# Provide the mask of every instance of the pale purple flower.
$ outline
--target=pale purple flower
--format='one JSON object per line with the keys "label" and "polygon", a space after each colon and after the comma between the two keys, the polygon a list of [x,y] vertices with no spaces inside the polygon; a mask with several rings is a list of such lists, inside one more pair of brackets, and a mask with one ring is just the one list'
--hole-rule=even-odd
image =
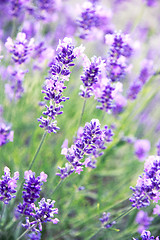
{"label": "pale purple flower", "polygon": [[137,140],[136,140],[134,144],[135,154],[140,161],[143,161],[147,156],[150,149],[150,142],[148,140],[144,139],[139,139]]}
{"label": "pale purple flower", "polygon": [[153,218],[148,216],[148,213],[143,211],[144,210],[140,210],[137,214],[135,221],[139,224],[138,228],[138,232],[140,233],[144,232],[142,231],[148,229],[151,222],[152,222]]}
{"label": "pale purple flower", "polygon": [[14,131],[11,131],[11,126],[6,124],[3,122],[1,122],[0,125],[0,146],[1,146],[9,142],[13,142]]}
{"label": "pale purple flower", "polygon": [[26,61],[32,53],[32,51],[34,46],[33,44],[34,40],[32,37],[29,42],[26,37],[26,34],[22,32],[19,32],[17,35],[15,43],[13,41],[11,37],[8,37],[6,42],[5,45],[9,52],[12,53],[12,59],[13,59],[15,63],[21,64],[25,62],[27,62]]}
{"label": "pale purple flower", "polygon": [[156,215],[156,214],[160,216],[160,205],[156,204],[155,208],[153,210],[153,214]]}

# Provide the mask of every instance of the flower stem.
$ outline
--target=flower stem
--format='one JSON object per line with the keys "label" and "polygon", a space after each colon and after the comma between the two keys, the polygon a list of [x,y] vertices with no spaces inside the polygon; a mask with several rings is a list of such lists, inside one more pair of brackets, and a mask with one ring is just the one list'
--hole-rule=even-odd
{"label": "flower stem", "polygon": [[61,185],[64,180],[65,179],[61,179],[56,186],[52,192],[51,195],[52,196],[55,192]]}
{"label": "flower stem", "polygon": [[92,240],[101,230],[101,228],[98,229],[98,230],[86,239],[87,240]]}
{"label": "flower stem", "polygon": [[[47,134],[47,131],[45,131],[42,137],[38,147],[30,164],[29,169],[29,171],[32,167],[36,159],[41,148]],[[11,207],[14,206],[15,202],[19,192],[20,192],[21,189],[24,183],[24,179],[21,183],[16,195],[16,197],[12,203]]]}
{"label": "flower stem", "polygon": [[45,131],[42,137],[39,145],[36,151],[31,163],[30,162],[29,171],[31,169],[34,163],[41,148],[47,134],[47,131]]}
{"label": "flower stem", "polygon": [[27,233],[36,225],[34,225],[29,228],[18,237],[17,240],[19,240]]}
{"label": "flower stem", "polygon": [[86,104],[86,99],[87,101],[86,97],[83,104],[83,106],[81,114],[78,128],[79,128],[82,122],[82,120],[85,108]]}

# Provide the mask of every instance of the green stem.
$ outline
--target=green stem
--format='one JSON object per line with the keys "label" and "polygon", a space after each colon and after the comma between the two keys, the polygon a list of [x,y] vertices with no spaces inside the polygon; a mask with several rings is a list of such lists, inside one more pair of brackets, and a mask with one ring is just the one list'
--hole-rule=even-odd
{"label": "green stem", "polygon": [[130,208],[125,212],[110,222],[108,224],[112,223],[114,220],[117,224],[117,220],[118,220],[123,217],[127,215],[135,209],[136,208],[132,207]]}
{"label": "green stem", "polygon": [[29,228],[18,237],[17,240],[19,240],[27,233],[36,225],[34,225]]}
{"label": "green stem", "polygon": [[52,196],[61,185],[64,181],[64,179],[61,179],[58,183],[54,190],[52,191],[51,196]]}
{"label": "green stem", "polygon": [[[38,147],[32,160],[29,167],[29,171],[31,169],[36,159],[41,148],[47,134],[47,131],[45,131],[42,137]],[[21,189],[24,183],[24,180],[23,180],[17,192],[16,197],[12,203],[11,207],[14,206],[15,202],[19,192],[20,192]]]}
{"label": "green stem", "polygon": [[6,204],[3,203],[2,211],[1,216],[1,222],[6,208]]}
{"label": "green stem", "polygon": [[83,106],[81,114],[78,128],[81,126],[83,116],[86,104],[86,99],[87,101],[86,97],[83,104]]}
{"label": "green stem", "polygon": [[41,148],[47,134],[47,131],[45,131],[42,137],[39,145],[33,158],[31,164],[30,162],[29,171],[31,169],[34,163]]}
{"label": "green stem", "polygon": [[92,240],[101,230],[101,228],[98,229],[98,230],[86,239],[87,240]]}

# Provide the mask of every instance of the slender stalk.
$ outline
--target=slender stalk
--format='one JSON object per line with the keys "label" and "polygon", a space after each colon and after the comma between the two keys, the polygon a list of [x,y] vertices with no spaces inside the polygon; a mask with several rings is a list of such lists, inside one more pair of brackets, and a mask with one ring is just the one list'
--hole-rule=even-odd
{"label": "slender stalk", "polygon": [[61,185],[64,181],[64,179],[61,179],[56,186],[52,192],[51,195],[52,196]]}
{"label": "slender stalk", "polygon": [[30,162],[29,171],[31,169],[36,159],[41,148],[47,134],[47,131],[45,131],[42,137],[39,145],[36,151],[31,163]]}
{"label": "slender stalk", "polygon": [[[31,169],[36,159],[41,148],[47,134],[47,131],[45,131],[42,137],[38,147],[32,160],[29,167],[29,171]],[[16,196],[17,198],[18,194],[22,188],[23,184],[24,184],[24,180],[23,180],[17,192]],[[12,203],[11,207],[14,206],[16,199],[16,197]]]}
{"label": "slender stalk", "polygon": [[1,216],[1,222],[6,208],[6,204],[3,204]]}
{"label": "slender stalk", "polygon": [[92,240],[101,230],[101,228],[98,229],[98,230],[86,239],[87,240]]}
{"label": "slender stalk", "polygon": [[85,108],[86,104],[86,99],[87,101],[86,97],[83,104],[83,106],[81,114],[78,128],[79,128],[82,122],[82,120]]}
{"label": "slender stalk", "polygon": [[18,237],[17,240],[19,240],[27,233],[36,225],[34,225],[29,228]]}
{"label": "slender stalk", "polygon": [[[132,207],[130,208],[125,212],[113,220],[112,223],[113,221],[118,222],[116,221],[123,217],[127,215],[135,209],[136,208]],[[110,221],[109,223],[111,223]]]}

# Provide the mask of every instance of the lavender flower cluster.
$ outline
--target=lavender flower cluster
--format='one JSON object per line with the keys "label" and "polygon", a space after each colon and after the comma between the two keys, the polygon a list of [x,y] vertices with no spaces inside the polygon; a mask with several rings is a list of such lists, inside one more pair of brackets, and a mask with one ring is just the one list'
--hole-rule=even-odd
{"label": "lavender flower cluster", "polygon": [[5,167],[4,170],[4,174],[0,180],[0,201],[2,201],[5,203],[3,204],[8,204],[11,199],[16,197],[15,193],[16,193],[17,181],[19,178],[19,172],[15,172],[13,177],[11,179],[10,173],[10,169],[7,167]]}
{"label": "lavender flower cluster", "polygon": [[[38,198],[40,197],[40,193],[42,189],[41,186],[44,184],[42,183],[47,181],[47,176],[48,175],[43,172],[40,173],[40,176],[36,177],[35,178],[35,173],[30,170],[29,171],[25,171],[24,176],[25,179],[23,195],[22,194],[23,199],[23,203],[18,205],[17,210],[20,214],[22,214],[27,217],[26,218],[26,224],[21,225],[27,229],[31,228],[33,232],[39,233],[39,231],[42,231],[42,223],[47,222],[52,222],[53,224],[57,224],[59,220],[56,218],[54,218],[54,214],[58,214],[58,209],[53,207],[55,206],[54,205],[55,201],[51,201],[50,199],[45,200],[45,198],[42,198],[38,203],[39,207],[36,207],[35,203]],[[31,217],[32,221],[29,221]]]}
{"label": "lavender flower cluster", "polygon": [[[69,148],[65,148],[63,149],[63,153],[70,164],[69,165],[67,164],[65,168],[60,168],[59,166],[60,172],[60,173],[55,174],[59,176],[63,179],[70,175],[71,173],[75,172],[79,174],[83,170],[83,166],[93,168],[97,167],[96,166],[96,159],[103,154],[102,150],[106,149],[105,143],[108,143],[112,141],[112,138],[113,134],[112,130],[107,127],[109,126],[104,126],[103,130],[100,128],[100,124],[98,119],[92,119],[90,123],[86,123],[84,127],[79,129],[76,140],[75,140],[73,145]],[[86,156],[85,160],[83,160],[84,156]]]}
{"label": "lavender flower cluster", "polygon": [[134,187],[130,187],[133,192],[133,196],[130,199],[131,202],[133,207],[140,208],[145,207],[150,205],[150,200],[152,200],[157,203],[160,198],[160,192],[159,194],[160,186],[160,181],[159,177],[160,167],[160,160],[159,156],[150,156],[146,161],[144,167],[144,171],[143,175],[138,177],[137,183],[135,189]]}
{"label": "lavender flower cluster", "polygon": [[[159,240],[159,236],[156,237],[156,238],[153,236],[151,236],[151,232],[150,231],[146,231],[144,230],[141,235],[141,239],[144,240]],[[133,240],[139,240],[137,239],[133,238]]]}
{"label": "lavender flower cluster", "polygon": [[127,70],[127,65],[126,60],[132,55],[133,49],[131,46],[131,41],[128,35],[123,34],[119,32],[114,34],[106,34],[106,43],[110,45],[110,47],[107,58],[103,60],[101,57],[97,58],[98,57],[93,57],[90,61],[84,54],[84,73],[81,77],[83,84],[80,88],[80,95],[84,98],[89,98],[93,95],[95,95],[95,99],[101,104],[96,107],[107,112],[112,109],[114,114],[120,113],[127,104],[127,100],[121,94],[123,85],[118,83],[125,75]]}
{"label": "lavender flower cluster", "polygon": [[64,82],[69,80],[70,74],[71,73],[69,69],[72,66],[74,66],[73,60],[78,57],[81,52],[81,49],[83,52],[83,47],[75,48],[72,44],[72,39],[70,38],[64,38],[63,42],[59,41],[59,44],[57,48],[57,54],[55,58],[53,60],[50,65],[50,75],[47,79],[45,83],[44,90],[41,92],[45,94],[44,100],[48,101],[49,103],[49,107],[47,104],[45,105],[46,109],[47,110],[42,113],[48,118],[41,116],[38,120],[40,123],[39,127],[43,128],[49,132],[47,133],[55,132],[60,129],[57,125],[57,121],[55,121],[56,116],[57,116],[63,113],[62,109],[63,105],[60,103],[64,102],[69,99],[68,97],[64,97],[62,93],[66,86],[64,86]]}

